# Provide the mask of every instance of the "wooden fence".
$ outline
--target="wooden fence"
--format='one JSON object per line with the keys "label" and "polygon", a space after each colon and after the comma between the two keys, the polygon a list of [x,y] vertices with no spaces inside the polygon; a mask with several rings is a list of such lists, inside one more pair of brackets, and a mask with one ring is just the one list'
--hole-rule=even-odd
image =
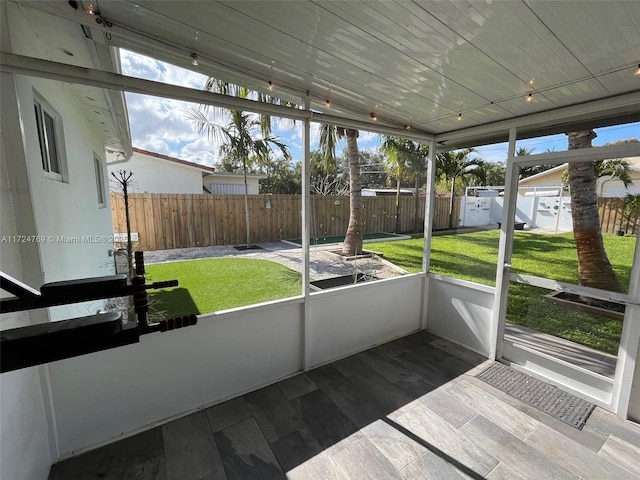
{"label": "wooden fence", "polygon": [[[185,194],[145,194],[129,194],[131,225],[132,232],[138,232],[138,248],[145,250],[157,250],[201,246],[243,244],[246,240],[244,201],[243,195]],[[301,195],[249,195],[251,243],[301,238]],[[311,198],[312,207],[311,218],[312,236],[345,235],[349,219],[349,196],[311,196]],[[395,227],[395,196],[381,197],[363,197],[364,223],[364,233],[383,232],[393,232]],[[424,198],[419,199],[417,217],[414,197],[402,197],[400,232],[422,232],[424,219]],[[114,233],[126,233],[124,202],[121,195],[111,194]],[[449,197],[436,197],[434,216],[434,229],[444,229],[448,227]],[[459,196],[455,202],[456,216],[453,225],[458,225],[460,201]]]}
{"label": "wooden fence", "polygon": [[607,233],[614,234],[620,231],[627,235],[637,235],[639,225],[640,207],[625,211],[625,198],[600,198],[598,202],[601,227],[602,233]]}

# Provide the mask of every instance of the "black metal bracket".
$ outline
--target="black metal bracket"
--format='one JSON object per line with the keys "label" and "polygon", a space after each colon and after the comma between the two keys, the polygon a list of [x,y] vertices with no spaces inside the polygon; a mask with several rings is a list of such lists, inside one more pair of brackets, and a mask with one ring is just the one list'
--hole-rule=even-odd
{"label": "black metal bracket", "polygon": [[14,295],[14,297],[0,299],[0,314],[123,296],[133,296],[134,309],[137,319],[137,323],[123,324],[121,312],[111,312],[0,331],[0,373],[135,343],[139,342],[140,335],[156,332],[164,332],[197,324],[197,315],[192,315],[164,320],[150,325],[147,320],[148,304],[147,290],[177,286],[179,281],[173,280],[146,284],[143,252],[135,252],[136,274],[129,283],[125,274],[49,283],[42,285],[40,292],[0,271],[0,288]]}

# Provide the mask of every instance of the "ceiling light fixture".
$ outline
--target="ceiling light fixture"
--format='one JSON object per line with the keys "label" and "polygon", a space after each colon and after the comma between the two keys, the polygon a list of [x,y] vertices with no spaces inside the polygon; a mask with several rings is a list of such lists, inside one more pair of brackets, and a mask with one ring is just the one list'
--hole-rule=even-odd
{"label": "ceiling light fixture", "polygon": [[95,8],[93,4],[89,4],[86,9],[86,13],[90,15],[95,15]]}
{"label": "ceiling light fixture", "polygon": [[371,113],[370,116],[371,120],[376,121],[377,121],[377,117],[375,113]]}
{"label": "ceiling light fixture", "polygon": [[640,76],[640,64],[638,64],[638,66],[636,70],[635,71],[634,76]]}
{"label": "ceiling light fixture", "polygon": [[271,80],[270,82],[269,80],[268,85],[268,89],[269,91],[273,91],[275,87],[274,86]]}
{"label": "ceiling light fixture", "polygon": [[190,57],[191,57],[192,61],[192,65],[197,66],[199,65],[198,57],[196,53],[192,53]]}
{"label": "ceiling light fixture", "polygon": [[409,130],[413,127],[412,126],[411,124],[407,124],[405,127],[405,130]]}
{"label": "ceiling light fixture", "polygon": [[331,106],[331,104],[330,100],[327,99],[325,102],[325,106],[328,108],[332,107]]}
{"label": "ceiling light fixture", "polygon": [[531,102],[533,101],[533,97],[531,93],[526,97],[526,102],[530,103]]}
{"label": "ceiling light fixture", "polygon": [[462,121],[463,117],[462,118],[462,113],[459,113],[457,120],[460,121]]}

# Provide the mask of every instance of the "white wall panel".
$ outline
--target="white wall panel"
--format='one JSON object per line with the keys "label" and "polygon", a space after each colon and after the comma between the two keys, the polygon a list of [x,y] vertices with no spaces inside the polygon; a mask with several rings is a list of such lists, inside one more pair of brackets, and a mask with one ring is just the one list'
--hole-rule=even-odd
{"label": "white wall panel", "polygon": [[430,275],[428,280],[429,284],[429,290],[427,317],[427,330],[471,349],[477,352],[488,356],[490,351],[492,310],[493,306],[495,288],[461,280]]}
{"label": "white wall panel", "polygon": [[391,279],[315,293],[311,297],[309,331],[310,344],[308,348],[310,365],[315,366],[409,333],[419,328],[420,305],[422,280],[422,275],[411,275]]}
{"label": "white wall panel", "polygon": [[255,306],[200,317],[197,325],[178,331],[145,335],[137,344],[53,363],[49,365],[58,430],[61,456],[69,455],[77,450],[133,432],[153,424],[279,380],[300,370],[302,362],[301,299],[294,299]]}

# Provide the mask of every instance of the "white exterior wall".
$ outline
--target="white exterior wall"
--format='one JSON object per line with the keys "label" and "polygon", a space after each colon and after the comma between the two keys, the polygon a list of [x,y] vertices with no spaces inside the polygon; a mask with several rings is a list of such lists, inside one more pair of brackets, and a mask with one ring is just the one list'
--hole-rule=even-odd
{"label": "white exterior wall", "polygon": [[[43,395],[40,368],[33,367],[0,375],[0,478],[17,480],[46,479],[54,456],[50,445],[51,431],[46,412],[48,402]],[[13,151],[9,148],[5,149],[4,141],[6,132],[4,122],[7,111],[3,104],[2,115],[3,134],[0,146],[0,219],[2,228],[0,235],[10,237],[18,234],[19,229],[15,222],[14,204],[17,199],[15,185],[19,181],[9,174],[6,151]],[[16,278],[24,278],[22,265],[23,253],[27,254],[19,243],[3,242],[0,246],[0,270]],[[0,315],[0,328],[5,329],[29,325],[32,321],[28,312],[19,312]],[[9,88],[8,75],[2,74],[1,89]],[[0,295],[4,296],[6,292],[0,291]]]}
{"label": "white exterior wall", "polygon": [[[91,130],[90,123],[80,112],[79,103],[70,87],[65,84],[3,73],[0,84],[1,100],[0,197],[1,233],[6,239],[0,246],[0,269],[37,289],[45,282],[82,277],[98,276],[113,273],[112,260],[108,255],[112,231],[109,198],[103,206],[98,205],[94,157],[94,152],[104,160],[104,139]],[[51,405],[49,367],[46,365],[0,374],[0,478],[15,480],[47,479],[51,463],[58,459],[57,434],[55,427],[55,411]],[[42,15],[31,15],[31,10],[8,2],[0,2],[2,50],[30,56],[47,58],[47,45],[32,34],[34,25],[49,28],[41,23]],[[60,152],[65,161],[64,182],[48,178],[42,167],[34,111],[34,89],[61,116],[64,141]],[[99,302],[0,315],[0,327],[4,329],[93,313],[105,303]],[[42,236],[43,242],[17,242],[6,238],[23,236]],[[66,243],[59,237],[79,237],[77,243]],[[66,28],[63,22],[50,28]],[[106,175],[102,182],[107,191]],[[81,239],[86,235],[93,239]]]}
{"label": "white exterior wall", "polygon": [[[194,168],[135,152],[128,162],[118,164],[108,167],[109,173],[121,170],[133,171],[131,193],[182,193],[203,194],[202,172]],[[112,181],[109,186],[113,187]]]}
{"label": "white exterior wall", "polygon": [[[208,175],[203,178],[204,185],[208,187],[210,183],[217,184],[223,184],[244,185],[244,180],[242,176],[226,176],[222,175]],[[248,190],[248,194],[253,195],[259,194],[259,178],[253,177],[248,177],[247,180]]]}

